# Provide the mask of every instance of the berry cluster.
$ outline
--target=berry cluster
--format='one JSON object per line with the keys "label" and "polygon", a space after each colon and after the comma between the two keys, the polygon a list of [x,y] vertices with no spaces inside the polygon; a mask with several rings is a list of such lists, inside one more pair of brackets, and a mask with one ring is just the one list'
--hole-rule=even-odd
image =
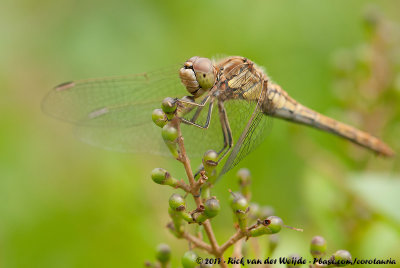
{"label": "berry cluster", "polygon": [[[230,191],[230,205],[235,221],[234,227],[236,231],[226,242],[218,244],[210,221],[219,214],[221,207],[219,200],[210,193],[217,176],[218,154],[212,150],[206,151],[203,157],[201,169],[194,175],[186,152],[180,127],[179,113],[177,108],[179,105],[177,99],[167,98],[162,102],[161,109],[154,110],[152,116],[153,122],[162,129],[162,136],[173,157],[182,163],[186,171],[187,181],[177,179],[166,170],[162,168],[155,168],[151,173],[151,177],[154,182],[161,185],[166,185],[183,191],[184,195],[177,193],[172,194],[169,200],[169,206],[168,210],[171,220],[167,225],[170,232],[179,239],[186,239],[189,243],[189,250],[182,257],[182,267],[212,267],[210,263],[205,264],[193,249],[198,248],[219,260],[213,263],[224,267],[229,267],[224,259],[224,252],[233,245],[233,257],[240,259],[246,255],[246,243],[248,239],[270,234],[268,255],[271,256],[277,245],[278,239],[276,235],[284,227],[299,231],[303,231],[286,225],[280,217],[274,215],[274,210],[268,206],[262,206],[250,201],[251,195],[250,187],[251,183],[251,173],[246,169],[239,170],[237,174],[240,191],[236,192]],[[162,243],[157,249],[157,264],[147,263],[147,267],[167,267],[170,259],[170,248]],[[316,237],[312,244],[312,254],[321,257],[325,252],[326,244],[321,244]],[[186,200],[189,195],[195,200],[196,207],[189,209]],[[191,234],[186,228],[188,224],[195,224],[197,228],[197,234]],[[206,235],[208,242],[203,239],[202,230]],[[338,257],[346,258],[340,251]],[[294,258],[290,265],[297,265]]]}

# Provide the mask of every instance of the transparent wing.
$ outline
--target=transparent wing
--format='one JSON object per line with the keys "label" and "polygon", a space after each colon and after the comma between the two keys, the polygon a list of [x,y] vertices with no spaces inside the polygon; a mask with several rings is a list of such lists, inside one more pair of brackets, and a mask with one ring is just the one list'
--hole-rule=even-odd
{"label": "transparent wing", "polygon": [[[151,119],[152,108],[146,110],[147,114],[146,123],[138,125],[126,127],[112,126],[114,127],[101,127],[82,125],[76,129],[77,136],[84,142],[106,149],[123,152],[139,152],[155,154],[167,156],[171,156],[161,136],[161,129],[154,124]],[[203,129],[190,125],[181,124],[182,133],[184,138],[185,147],[187,152],[190,157],[198,157],[203,155],[207,150],[212,149],[219,150],[222,146],[223,142],[223,138],[221,130],[221,126],[216,113],[216,109],[214,109],[212,119],[208,129]],[[197,122],[204,124],[207,115],[209,104],[207,104],[200,114]],[[185,117],[189,118],[194,114],[194,110]],[[159,107],[161,101],[158,101],[155,108]]]}
{"label": "transparent wing", "polygon": [[161,134],[161,129],[154,124],[151,120],[151,111],[147,121],[147,123],[135,126],[127,127],[95,127],[82,125],[77,127],[75,130],[77,137],[82,141],[91,145],[108,150],[129,153],[146,153],[167,156],[171,155],[163,141]]}
{"label": "transparent wing", "polygon": [[180,83],[178,72],[180,65],[176,65],[158,71],[134,75],[83,80],[72,82],[64,83],[54,88],[45,98],[42,103],[42,108],[44,112],[62,120],[70,122],[77,125],[92,126],[115,127],[126,127],[138,125],[145,123],[149,120],[152,109],[160,107],[161,102],[163,98],[171,96],[180,97],[185,95],[186,90]]}
{"label": "transparent wing", "polygon": [[111,150],[123,152],[146,152],[164,155],[168,154],[168,150],[162,140],[160,128],[156,127],[151,120],[151,114],[153,110],[160,107],[162,100],[166,97],[182,97],[187,92],[180,82],[178,73],[181,65],[177,64],[157,71],[133,75],[82,80],[62,84],[54,88],[45,98],[42,103],[42,109],[47,114],[76,125],[76,134],[80,140],[92,145]]}
{"label": "transparent wing", "polygon": [[[266,98],[267,88],[264,88],[262,79],[255,79],[250,73],[242,73],[250,71],[245,69],[241,72],[233,87],[241,88],[237,94],[242,97],[242,106],[246,108],[246,112],[242,109],[242,113],[241,120],[243,120],[241,126],[235,126],[235,128],[241,130],[233,134],[234,138],[234,146],[219,174],[220,177],[231,169],[256,148],[257,148],[266,137],[268,132],[272,126],[271,118],[263,113],[261,108]],[[228,118],[232,121],[232,111],[237,109],[229,107],[232,103],[228,102],[226,106],[228,114]],[[251,101],[246,99],[246,93],[248,97],[256,93],[257,92],[257,101]],[[248,91],[256,87],[260,87],[261,90],[255,91]]]}
{"label": "transparent wing", "polygon": [[[170,155],[161,137],[161,130],[151,122],[151,113],[155,108],[159,108],[162,100],[166,97],[182,97],[187,92],[180,82],[178,72],[180,64],[154,72],[128,76],[83,80],[61,84],[54,89],[47,95],[42,104],[43,110],[48,114],[76,125],[76,134],[82,141],[102,148],[124,152],[142,152],[165,155]],[[209,129],[201,129],[193,126],[182,124],[182,131],[189,156],[194,157],[203,155],[209,148],[218,151],[223,148],[224,140],[221,124],[216,103],[215,103]],[[247,101],[238,97],[229,99],[225,104],[234,140],[238,140],[256,106],[255,101]],[[209,103],[202,110],[196,122],[203,125],[206,121]],[[242,79],[237,79],[236,84],[249,85],[245,68]],[[191,113],[184,116],[190,119],[197,110],[193,109]],[[253,149],[249,146],[248,153]]]}
{"label": "transparent wing", "polygon": [[[150,121],[150,114],[153,109],[159,107],[161,100],[157,100],[154,104],[156,106],[147,108],[146,111],[148,117],[144,119],[146,123],[127,127],[113,126],[101,127],[89,125],[80,126],[77,130],[78,136],[87,143],[109,149],[125,152],[147,152],[155,154],[170,155],[161,137],[161,130]],[[185,147],[189,156],[194,157],[202,156],[207,150],[212,149],[219,152],[223,147],[224,143],[224,137],[222,133],[222,127],[216,97],[208,129],[202,129],[191,125],[181,124]],[[242,90],[224,102],[234,141],[238,140],[246,125],[255,109],[257,102],[246,100],[242,94],[246,92]],[[241,85],[245,88],[251,88],[248,71],[249,70],[243,69],[235,81],[234,85]],[[206,121],[211,100],[201,110],[196,121],[197,124],[204,125]],[[184,117],[189,120],[192,119],[199,108],[195,108]],[[263,81],[259,80],[254,87]],[[167,95],[173,97],[177,95]],[[244,66],[238,66],[239,69]],[[199,103],[203,100],[198,100]]]}

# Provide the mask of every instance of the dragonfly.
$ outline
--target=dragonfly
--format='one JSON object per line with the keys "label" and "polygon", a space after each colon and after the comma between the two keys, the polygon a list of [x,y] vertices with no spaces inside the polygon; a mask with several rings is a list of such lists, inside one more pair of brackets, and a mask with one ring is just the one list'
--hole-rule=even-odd
{"label": "dragonfly", "polygon": [[277,84],[272,81],[263,69],[247,58],[239,56],[232,56],[217,60],[196,56],[187,60],[184,64],[176,65],[156,71],[133,75],[82,80],[63,83],[55,87],[43,100],[42,107],[44,112],[75,125],[77,136],[85,142],[108,149],[125,152],[142,152],[165,155],[169,153],[161,137],[159,129],[150,119],[152,110],[160,107],[162,100],[167,97],[175,97],[183,135],[188,154],[194,156],[202,155],[207,149],[214,149],[219,155],[218,162],[224,160],[224,164],[220,172],[222,176],[262,143],[271,127],[271,118],[278,118],[308,126],[336,135],[383,156],[394,156],[394,151],[382,141],[372,135],[319,113],[299,103]]}

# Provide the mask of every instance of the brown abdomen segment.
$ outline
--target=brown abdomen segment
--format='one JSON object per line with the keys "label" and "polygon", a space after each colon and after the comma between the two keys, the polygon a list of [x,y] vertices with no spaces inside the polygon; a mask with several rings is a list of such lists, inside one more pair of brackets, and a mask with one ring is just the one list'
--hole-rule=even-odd
{"label": "brown abdomen segment", "polygon": [[346,139],[354,143],[371,150],[383,156],[394,156],[394,151],[387,145],[379,139],[365,132],[321,114],[306,107],[300,104],[289,96],[288,94],[277,85],[270,85],[268,92],[268,100],[271,108],[264,112],[269,115],[316,128],[324,131],[329,132]]}

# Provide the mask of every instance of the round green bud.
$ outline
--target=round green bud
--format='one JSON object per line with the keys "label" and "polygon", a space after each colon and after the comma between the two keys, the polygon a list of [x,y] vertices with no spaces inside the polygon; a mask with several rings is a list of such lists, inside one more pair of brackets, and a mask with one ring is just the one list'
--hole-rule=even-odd
{"label": "round green bud", "polygon": [[288,257],[288,259],[287,268],[292,268],[301,267],[301,263],[298,263],[298,261],[302,258],[297,254],[293,254]]}
{"label": "round green bud", "polygon": [[204,155],[202,161],[206,174],[209,178],[213,176],[215,169],[218,164],[218,153],[213,150],[208,150]]}
{"label": "round green bud", "polygon": [[310,251],[312,255],[314,258],[318,258],[324,256],[326,252],[327,244],[325,239],[321,236],[316,236],[312,238],[310,247]]}
{"label": "round green bud", "polygon": [[159,262],[164,264],[169,262],[170,260],[171,255],[171,251],[170,247],[166,244],[159,244],[156,251],[156,258]]}
{"label": "round green bud", "polygon": [[160,168],[155,168],[151,173],[152,180],[156,183],[159,184],[164,185],[168,185],[174,187],[176,187],[178,183],[178,181],[170,175],[171,174],[164,169]]}
{"label": "round green bud", "polygon": [[260,223],[257,227],[250,230],[249,235],[250,236],[255,237],[268,234],[273,234],[277,233],[282,229],[283,223],[282,219],[276,216],[271,216],[264,220],[260,222]]}
{"label": "round green bud", "polygon": [[214,197],[210,197],[212,198],[207,199],[205,203],[204,204],[204,213],[207,217],[208,218],[212,218],[216,216],[219,212],[220,210],[220,206],[219,201]]}
{"label": "round green bud", "polygon": [[232,208],[235,212],[240,210],[244,212],[247,211],[248,207],[248,203],[247,199],[240,194],[237,194],[232,201],[231,206]]}
{"label": "round green bud", "polygon": [[161,107],[164,112],[168,114],[174,113],[177,107],[177,105],[176,100],[170,97],[166,97],[162,102]]}
{"label": "round green bud", "polygon": [[240,169],[237,173],[237,177],[239,178],[239,181],[241,185],[245,185],[249,183],[250,183],[251,175],[250,171],[248,169],[244,168]]}
{"label": "round green bud", "polygon": [[186,206],[185,200],[180,194],[176,194],[176,193],[172,195],[169,200],[169,204],[170,208],[176,211],[181,211],[185,210]]}
{"label": "round green bud", "polygon": [[181,262],[184,268],[194,268],[198,265],[196,261],[197,257],[198,257],[196,253],[192,251],[189,251],[185,252],[181,260]]}
{"label": "round green bud", "polygon": [[178,137],[178,132],[176,128],[170,124],[166,124],[162,129],[162,136],[165,141],[167,141],[174,142]]}
{"label": "round green bud", "polygon": [[348,251],[344,250],[338,250],[332,255],[331,260],[334,261],[336,266],[339,267],[343,267],[347,265],[352,261],[352,257],[350,253]]}
{"label": "round green bud", "polygon": [[218,155],[216,151],[212,150],[208,150],[204,155],[202,161],[203,161],[203,165],[211,166],[215,166],[217,165]]}
{"label": "round green bud", "polygon": [[269,220],[269,224],[268,226],[271,231],[271,233],[277,233],[282,229],[283,223],[282,219],[279,217],[275,216],[271,216],[266,219],[267,223]]}
{"label": "round green bud", "polygon": [[159,168],[154,168],[151,173],[151,177],[154,182],[158,184],[164,184],[166,179],[167,179],[171,176],[170,175],[165,169]]}
{"label": "round green bud", "polygon": [[167,122],[168,122],[166,114],[160,109],[155,109],[152,114],[152,120],[156,125],[160,127],[164,127]]}

